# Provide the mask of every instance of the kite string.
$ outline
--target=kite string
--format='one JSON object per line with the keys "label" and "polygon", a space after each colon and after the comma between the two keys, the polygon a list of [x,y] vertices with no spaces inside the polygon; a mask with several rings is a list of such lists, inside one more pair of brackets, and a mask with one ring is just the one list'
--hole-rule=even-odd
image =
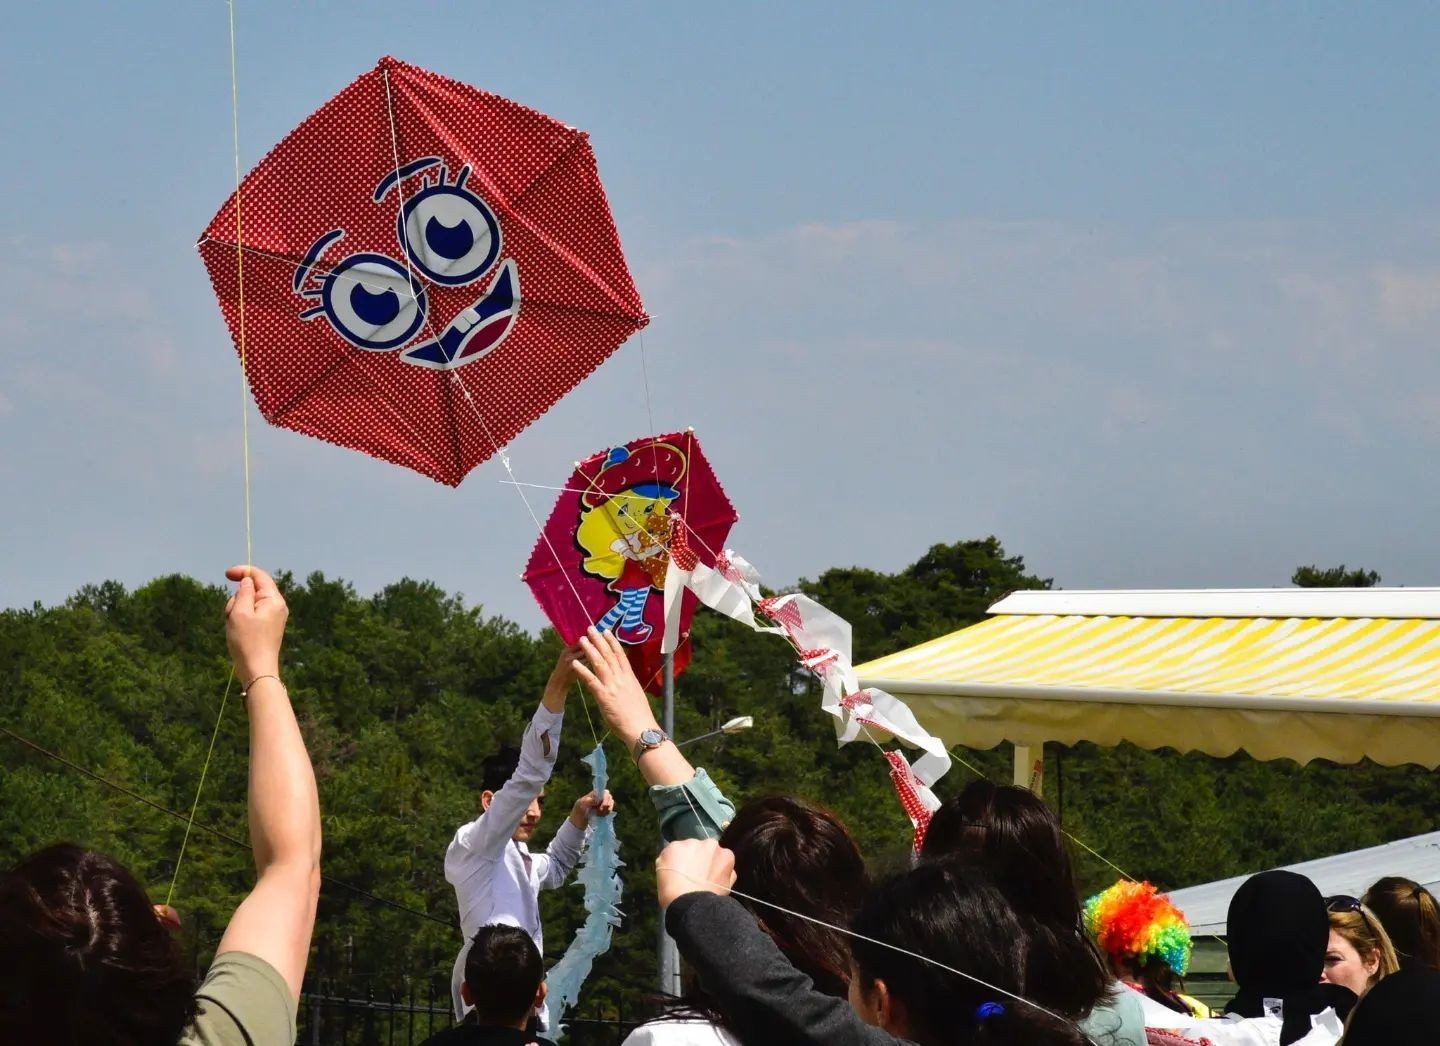
{"label": "kite string", "polygon": [[[557,565],[561,565],[561,560],[536,512],[516,479],[507,449],[499,445],[459,371],[451,370],[451,379],[460,389],[494,454],[499,457],[535,526]],[[394,101],[388,69],[382,69],[396,186],[400,202],[400,214],[404,217],[407,204],[401,171]],[[399,225],[408,284],[413,306],[420,311],[417,289],[418,281],[411,265],[408,222],[402,220]],[[582,613],[586,613],[585,604],[569,574],[561,571]],[[582,686],[581,693],[589,726],[596,746],[601,744],[588,708],[588,701]],[[439,339],[431,323],[428,312],[421,312],[427,333],[438,343]],[[457,436],[457,454],[461,452]]]}
{"label": "kite string", "polygon": [[[237,340],[241,363],[240,371],[245,548],[245,564],[253,564],[252,502],[248,427],[248,376],[246,339],[244,270],[242,202],[238,102],[238,73],[234,11],[234,0],[227,0],[232,111],[232,138],[235,184],[235,208],[237,283]],[[166,896],[166,906],[173,900],[198,807],[223,721],[229,695],[235,682],[235,674],[232,666],[216,718]]]}
{"label": "kite string", "polygon": [[1039,1011],[1067,1026],[1074,1026],[1074,1022],[1067,1019],[1036,1002],[978,977],[930,958],[922,954],[791,909],[737,890],[729,885],[695,877],[682,870],[661,865],[657,863],[657,870],[669,872],[712,893],[718,888],[727,894],[839,933],[906,956],[945,971]]}

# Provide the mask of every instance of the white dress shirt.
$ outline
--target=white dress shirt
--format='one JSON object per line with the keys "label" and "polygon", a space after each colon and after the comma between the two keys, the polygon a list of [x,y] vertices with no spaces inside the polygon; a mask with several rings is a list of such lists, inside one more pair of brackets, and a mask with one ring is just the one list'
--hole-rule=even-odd
{"label": "white dress shirt", "polygon": [[475,933],[482,925],[502,923],[526,930],[543,956],[544,949],[538,899],[539,890],[561,886],[579,859],[586,834],[565,818],[545,853],[531,854],[525,844],[512,840],[532,801],[545,789],[558,753],[563,713],[552,713],[541,704],[523,735],[517,770],[493,796],[487,811],[458,829],[447,850],[444,864],[446,880],[455,888],[464,940],[452,972],[452,999],[458,1021],[468,1009],[460,995],[466,956]]}

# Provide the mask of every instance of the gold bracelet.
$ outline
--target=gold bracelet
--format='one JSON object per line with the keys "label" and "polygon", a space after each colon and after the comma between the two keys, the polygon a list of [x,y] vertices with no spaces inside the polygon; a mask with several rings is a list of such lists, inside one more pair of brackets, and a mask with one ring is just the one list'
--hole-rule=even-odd
{"label": "gold bracelet", "polygon": [[284,688],[284,684],[278,675],[272,674],[262,674],[253,678],[242,690],[242,696],[247,698],[250,691],[257,682],[264,679],[273,679]]}

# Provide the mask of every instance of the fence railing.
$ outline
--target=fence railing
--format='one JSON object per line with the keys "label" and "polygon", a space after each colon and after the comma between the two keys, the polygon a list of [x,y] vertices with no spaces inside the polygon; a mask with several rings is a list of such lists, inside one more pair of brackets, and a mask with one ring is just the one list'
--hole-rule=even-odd
{"label": "fence railing", "polygon": [[[299,1003],[297,1042],[303,1046],[416,1046],[454,1024],[449,984],[434,982],[422,985],[412,984],[403,989],[350,980],[343,982],[315,977],[306,981]],[[623,1012],[603,1016],[582,1006],[574,1015],[565,1018],[564,1046],[619,1046],[639,1021],[625,1019]]]}

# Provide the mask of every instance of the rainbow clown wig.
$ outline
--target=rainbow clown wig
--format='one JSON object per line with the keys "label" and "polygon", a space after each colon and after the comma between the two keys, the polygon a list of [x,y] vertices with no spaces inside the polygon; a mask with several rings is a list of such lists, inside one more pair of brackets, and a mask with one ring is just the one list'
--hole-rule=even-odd
{"label": "rainbow clown wig", "polygon": [[1149,882],[1122,881],[1086,901],[1083,914],[1085,926],[1103,950],[1115,960],[1125,960],[1142,969],[1156,959],[1161,961],[1178,977],[1187,973],[1192,950],[1192,939],[1188,924],[1183,914]]}

